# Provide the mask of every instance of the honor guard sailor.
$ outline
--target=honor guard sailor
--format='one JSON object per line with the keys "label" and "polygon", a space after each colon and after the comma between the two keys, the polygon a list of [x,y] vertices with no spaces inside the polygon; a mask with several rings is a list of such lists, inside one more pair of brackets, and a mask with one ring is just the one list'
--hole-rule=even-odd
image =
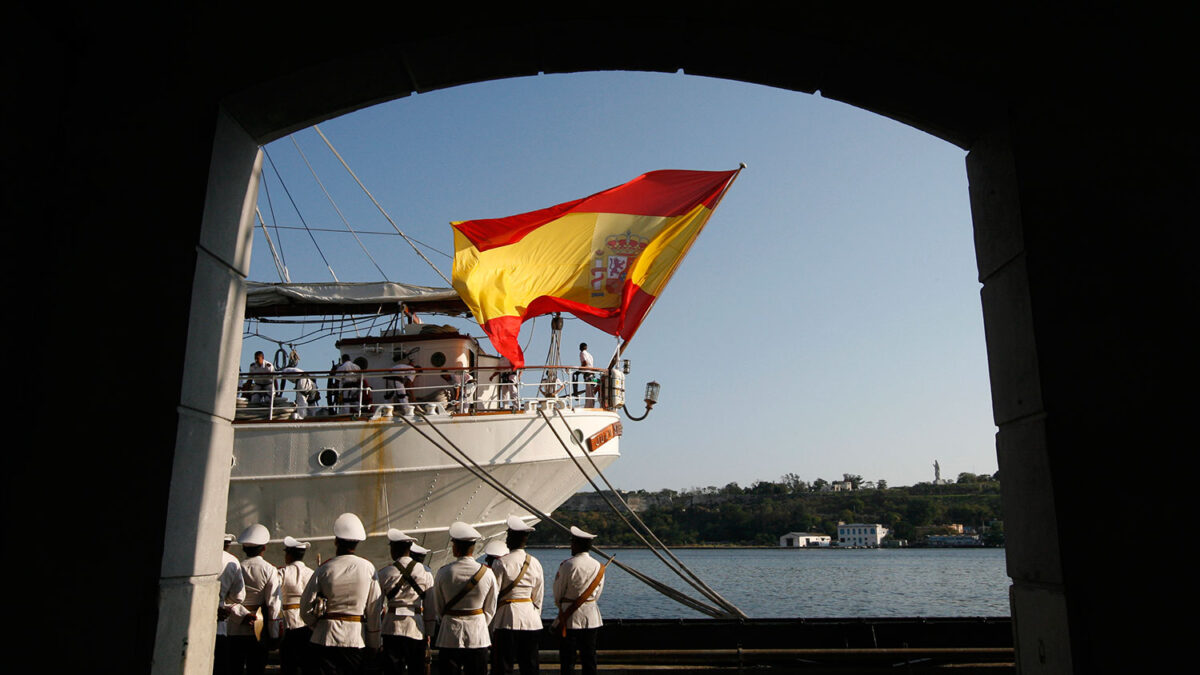
{"label": "honor guard sailor", "polygon": [[384,600],[384,615],[381,628],[384,674],[423,675],[428,640],[423,614],[423,605],[426,594],[434,585],[433,576],[411,555],[415,539],[394,527],[387,532],[390,551],[393,562],[379,569],[376,574]]}
{"label": "honor guard sailor", "polygon": [[247,613],[242,604],[245,598],[245,586],[240,564],[237,558],[227,551],[236,538],[233,534],[224,534],[221,558],[221,570],[218,576],[220,587],[216,637],[214,653],[214,675],[228,675],[231,671],[231,659],[227,623],[243,621]]}
{"label": "honor guard sailor", "polygon": [[378,650],[380,645],[381,591],[374,575],[374,567],[366,560],[354,554],[358,544],[366,539],[366,531],[360,519],[352,513],[344,513],[335,520],[333,530],[337,555],[317,568],[301,596],[300,609],[303,620],[313,631],[310,646],[310,663],[318,674],[359,673],[366,659],[365,649]]}
{"label": "honor guard sailor", "polygon": [[485,675],[488,661],[488,648],[491,644],[489,633],[489,625],[496,610],[496,578],[487,566],[475,561],[472,554],[476,542],[482,537],[474,528],[464,522],[454,522],[449,529],[453,554],[456,559],[439,569],[435,578],[432,607],[426,607],[440,620],[435,645],[439,648],[439,674],[444,675]]}
{"label": "honor guard sailor", "polygon": [[228,625],[230,641],[233,672],[254,675],[264,673],[269,648],[280,636],[278,620],[281,614],[280,599],[281,580],[279,570],[262,557],[271,536],[266,527],[257,523],[248,527],[239,537],[246,559],[242,561],[241,566],[246,595],[243,604],[250,618],[249,622],[234,622]]}
{"label": "honor guard sailor", "polygon": [[604,572],[606,567],[588,554],[595,536],[572,525],[570,529],[572,557],[560,564],[553,585],[553,592],[558,610],[558,615],[554,622],[554,629],[560,633],[560,670],[563,675],[573,672],[577,650],[583,675],[596,675],[596,649],[598,632],[603,623],[599,609],[596,603],[603,589]]}
{"label": "honor guard sailor", "polygon": [[307,654],[312,632],[300,616],[300,597],[314,573],[302,560],[310,546],[310,542],[301,542],[289,536],[284,538],[283,545],[285,549],[285,565],[281,571],[281,596],[284,626],[284,634],[280,649],[280,672],[284,675],[292,675],[299,672],[304,672],[307,665]]}
{"label": "honor guard sailor", "polygon": [[495,660],[501,673],[512,675],[515,663],[522,675],[537,675],[540,667],[538,655],[539,639],[542,629],[541,610],[544,593],[544,573],[540,562],[525,550],[530,534],[535,529],[516,516],[509,516],[507,523],[506,545],[510,552],[491,564],[499,586],[496,615],[493,622]]}

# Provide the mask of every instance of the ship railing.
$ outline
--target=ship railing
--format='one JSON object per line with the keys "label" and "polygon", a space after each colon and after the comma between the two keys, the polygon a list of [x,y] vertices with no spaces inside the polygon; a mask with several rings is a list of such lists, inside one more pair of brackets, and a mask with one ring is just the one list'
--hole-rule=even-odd
{"label": "ship railing", "polygon": [[[606,370],[597,368],[569,368],[561,366],[527,366],[519,369],[501,367],[378,369],[334,373],[329,371],[308,372],[240,373],[236,415],[237,421],[332,420],[414,414],[419,411],[428,414],[487,414],[509,412],[535,412],[540,409],[606,408]],[[397,377],[411,378],[411,384],[397,383]]]}

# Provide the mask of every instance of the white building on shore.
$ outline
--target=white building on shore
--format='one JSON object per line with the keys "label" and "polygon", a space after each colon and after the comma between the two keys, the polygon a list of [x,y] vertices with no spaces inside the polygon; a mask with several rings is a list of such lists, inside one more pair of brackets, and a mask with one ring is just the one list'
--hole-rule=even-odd
{"label": "white building on shore", "polygon": [[831,539],[830,535],[802,532],[789,532],[779,538],[779,546],[783,548],[808,547],[829,547],[831,543]]}
{"label": "white building on shore", "polygon": [[845,547],[878,547],[880,543],[888,534],[888,529],[877,523],[839,523],[838,528],[838,545]]}

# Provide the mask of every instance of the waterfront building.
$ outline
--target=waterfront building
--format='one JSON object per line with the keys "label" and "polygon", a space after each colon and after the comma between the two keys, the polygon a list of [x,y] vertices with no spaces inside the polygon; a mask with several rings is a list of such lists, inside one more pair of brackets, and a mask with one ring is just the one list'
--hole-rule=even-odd
{"label": "waterfront building", "polygon": [[845,547],[878,547],[880,543],[887,535],[890,530],[877,523],[838,523],[838,545]]}
{"label": "waterfront building", "polygon": [[779,538],[779,546],[783,548],[806,547],[829,547],[831,543],[831,539],[830,535],[802,532],[789,532]]}

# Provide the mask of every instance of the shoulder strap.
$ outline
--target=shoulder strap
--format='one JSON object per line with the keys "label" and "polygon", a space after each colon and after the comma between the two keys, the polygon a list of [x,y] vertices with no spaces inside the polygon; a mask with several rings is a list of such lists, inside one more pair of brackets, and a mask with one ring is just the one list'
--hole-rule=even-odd
{"label": "shoulder strap", "polygon": [[523,578],[530,564],[531,557],[526,551],[526,557],[518,575],[499,592],[498,599],[505,599],[506,597]]}
{"label": "shoulder strap", "polygon": [[425,591],[418,585],[412,577],[411,573],[416,564],[416,560],[410,560],[410,562],[405,568],[401,568],[397,562],[393,562],[393,566],[400,572],[402,579],[394,585],[392,589],[388,594],[388,599],[393,600],[397,597],[406,583],[416,591],[419,595],[423,595]]}
{"label": "shoulder strap", "polygon": [[446,603],[441,612],[445,612],[451,609],[469,593],[479,582],[488,568],[481,563],[479,569],[462,589]]}
{"label": "shoulder strap", "polygon": [[566,637],[567,622],[571,615],[584,603],[588,600],[604,576],[608,562],[605,562],[600,568],[596,575],[585,590],[573,602],[568,608],[561,613],[558,621],[561,626],[561,636]]}

